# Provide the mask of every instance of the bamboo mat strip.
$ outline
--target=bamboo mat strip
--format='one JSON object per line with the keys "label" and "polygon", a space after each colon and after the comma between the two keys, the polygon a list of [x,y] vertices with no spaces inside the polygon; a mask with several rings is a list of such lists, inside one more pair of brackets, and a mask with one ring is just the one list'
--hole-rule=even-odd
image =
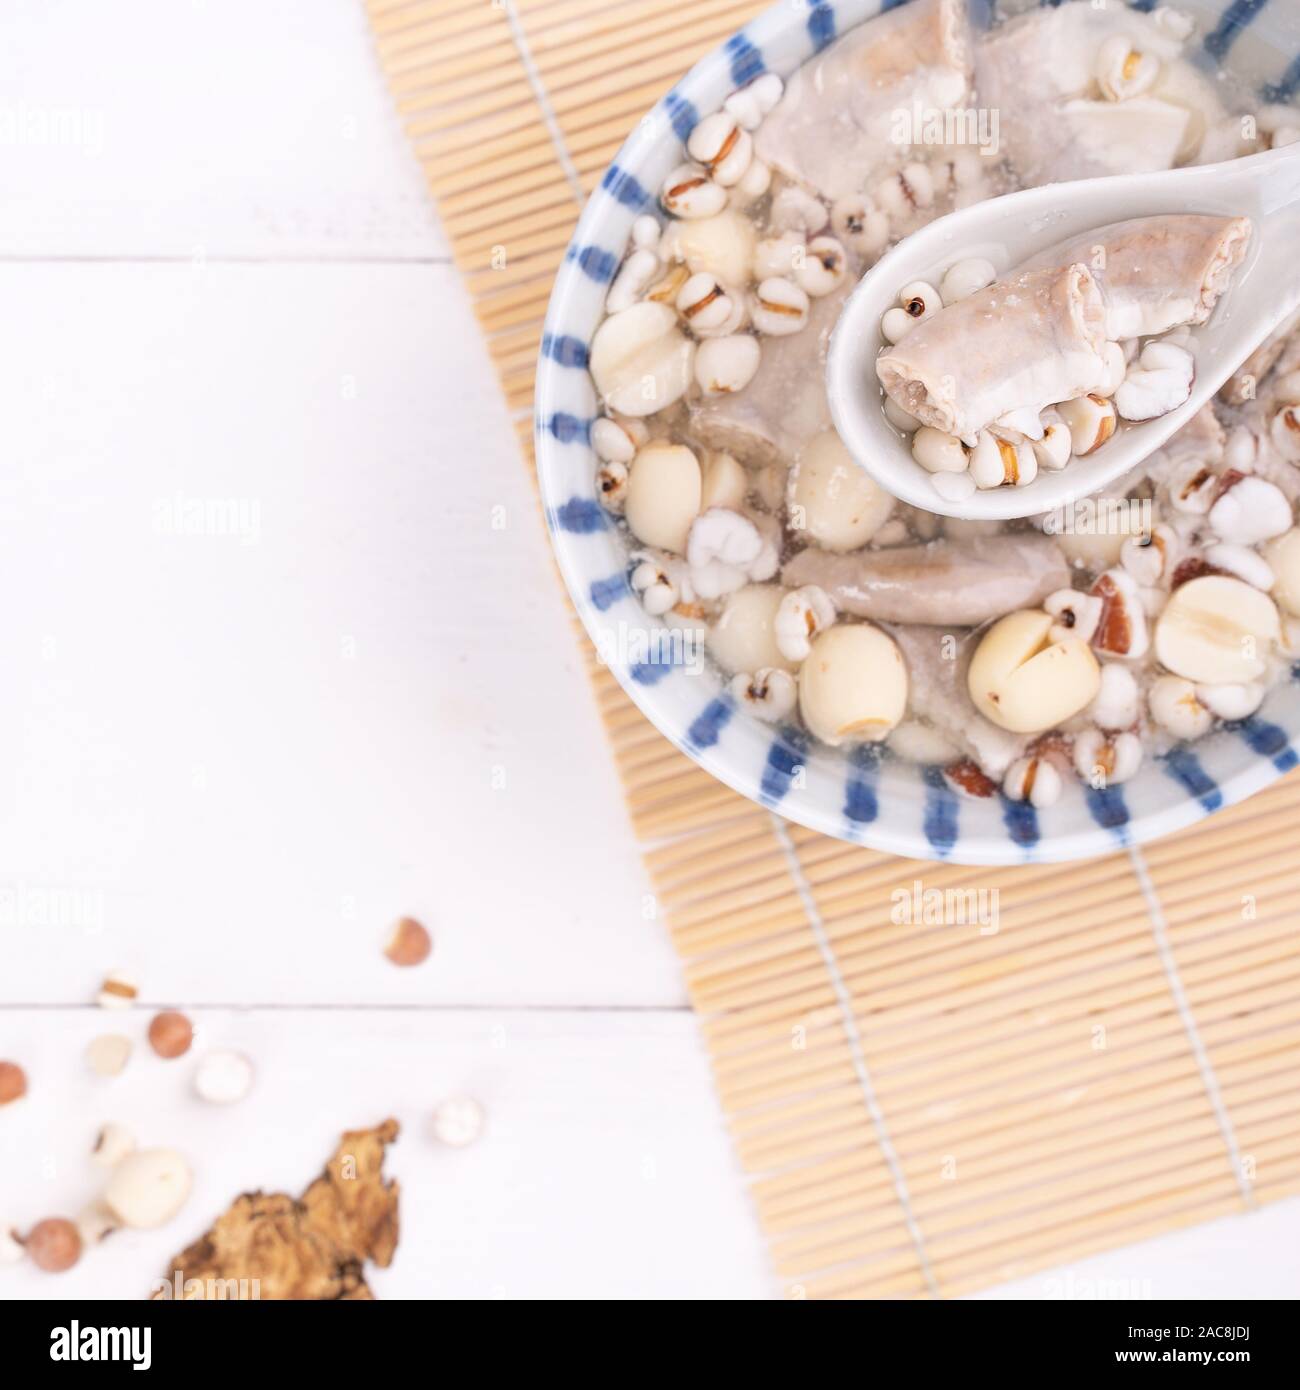
{"label": "bamboo mat strip", "polygon": [[[720,785],[661,738],[598,661],[574,619],[635,832],[704,1031],[726,1120],[786,1297],[819,1299],[951,1297],[1300,1192],[1300,861],[1291,848],[1300,805],[1300,775],[1293,774],[1246,803],[1159,843],[1084,864],[988,869],[907,861],[791,826]],[[549,291],[582,205],[627,132],[683,71],[765,6],[746,0],[700,0],[686,11],[664,0],[499,0],[470,8],[447,0],[366,0],[379,58],[467,285],[529,467],[534,368]],[[998,892],[997,933],[893,921],[893,894],[920,880],[929,888]]]}

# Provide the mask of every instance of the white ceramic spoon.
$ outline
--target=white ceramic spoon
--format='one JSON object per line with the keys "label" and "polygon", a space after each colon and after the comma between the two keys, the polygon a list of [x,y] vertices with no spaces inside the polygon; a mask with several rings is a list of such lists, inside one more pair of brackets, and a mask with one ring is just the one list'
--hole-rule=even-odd
{"label": "white ceramic spoon", "polygon": [[[860,466],[892,494],[925,510],[959,517],[1002,519],[1042,514],[1094,493],[1135,466],[1188,420],[1300,302],[1300,148],[1300,144],[1218,164],[1049,185],[985,201],[938,219],[903,239],[865,275],[844,305],[830,343],[826,371],[830,408],[841,439]],[[1094,228],[1131,218],[1170,212],[1249,216],[1254,225],[1250,248],[1207,324],[1192,330],[1197,372],[1190,399],[1174,411],[1148,422],[1123,425],[1105,446],[1055,472],[1044,470],[1027,486],[979,490],[962,502],[947,501],[934,489],[930,473],[912,459],[909,440],[886,420],[874,362],[883,345],[879,322],[904,285],[919,279],[937,286],[951,263],[970,257],[987,257],[1002,276],[1051,245]]]}

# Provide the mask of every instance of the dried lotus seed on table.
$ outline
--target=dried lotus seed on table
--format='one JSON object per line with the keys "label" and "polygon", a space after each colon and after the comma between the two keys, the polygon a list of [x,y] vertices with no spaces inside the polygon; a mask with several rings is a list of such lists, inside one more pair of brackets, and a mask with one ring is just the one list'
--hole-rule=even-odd
{"label": "dried lotus seed on table", "polygon": [[[1015,61],[1083,7],[1080,0],[1002,21],[974,37],[975,59],[954,100],[1016,111],[993,161],[973,150],[880,142],[858,119],[896,106],[896,91],[843,98],[816,76],[870,37],[873,20],[834,39],[788,82],[764,73],[698,115],[648,211],[635,218],[586,356],[596,400],[590,430],[594,495],[626,550],[628,579],[648,622],[700,636],[714,678],[744,716],[771,725],[792,723],[831,747],[880,740],[894,759],[945,766],[972,756],[970,742],[935,724],[935,674],[871,619],[871,595],[827,578],[841,563],[865,585],[896,555],[926,614],[960,597],[944,566],[987,563],[978,546],[1006,543],[1005,604],[993,599],[972,634],[958,691],[1000,737],[975,744],[981,773],[1007,797],[1044,808],[1069,793],[1070,781],[1142,777],[1155,754],[1254,711],[1300,652],[1300,333],[1293,322],[1230,378],[1228,387],[1128,477],[1074,506],[1078,517],[970,524],[897,503],[852,459],[834,430],[822,373],[830,335],[852,287],[897,239],[970,201],[1058,180],[1210,162],[1247,148],[1230,130],[1257,113],[1261,148],[1300,129],[1295,110],[1200,75],[1174,11],[1124,11],[1078,28],[1079,44],[1060,61],[1077,83],[1068,117],[1024,87]],[[913,394],[875,390],[898,441],[928,473],[938,503],[960,503],[980,489],[1025,487],[1102,449],[1117,432],[1175,409],[1192,389],[1199,339],[1192,318],[1227,289],[1253,232],[1227,210],[1211,218],[1172,214],[1089,233],[1111,268],[1100,332],[1076,358],[1085,375],[1029,400],[998,392],[1004,352],[988,353],[994,412],[969,431]],[[880,325],[881,351],[923,364],[963,315],[978,315],[1016,271],[988,248],[955,246],[921,278],[900,285]],[[1029,594],[1013,559],[1027,539],[1050,546],[1052,579]],[[1058,386],[1061,351],[1049,342],[1023,378]],[[1107,517],[1140,506],[1141,525],[1120,525]],[[963,336],[953,358],[965,369],[976,356]],[[1075,265],[1080,237],[1051,249]]]}
{"label": "dried lotus seed on table", "polygon": [[135,1229],[151,1229],[167,1223],[178,1213],[188,1197],[192,1184],[192,1175],[188,1163],[176,1150],[160,1149],[134,1150],[118,1162],[112,1170],[103,1193],[104,1204],[123,1225]]}

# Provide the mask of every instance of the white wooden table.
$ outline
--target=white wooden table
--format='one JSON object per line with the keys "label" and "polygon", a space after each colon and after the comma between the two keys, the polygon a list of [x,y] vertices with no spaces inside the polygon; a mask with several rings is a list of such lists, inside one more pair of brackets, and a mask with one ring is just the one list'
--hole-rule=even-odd
{"label": "white wooden table", "polygon": [[[660,924],[642,916],[647,888],[501,399],[433,211],[380,84],[358,0],[10,0],[0,15],[0,633],[0,1054],[26,1066],[32,1093],[0,1114],[0,1223],[74,1212],[95,1188],[87,1150],[101,1122],[115,1119],[192,1157],[197,1188],[184,1214],[162,1232],[118,1235],[64,1276],[0,1268],[0,1297],[133,1296],[241,1189],[304,1186],[343,1130],[395,1114],[405,1127],[389,1163],[404,1185],[401,1243],[392,1269],[373,1275],[380,1297],[769,1297],[775,1290],[713,1097],[694,1022]],[[1268,1296],[1300,1246],[1300,1203],[1043,1274],[997,1293],[1044,1298],[1128,1288],[1154,1296]],[[188,1095],[189,1062],[161,1063],[141,1045],[123,1077],[95,1082],[80,1059],[88,1038],[120,1026],[140,1039],[152,1008],[185,1007],[206,1044],[236,1045],[257,1060],[257,1090],[240,1107],[216,1111]],[[429,1137],[430,1108],[457,1092],[480,1098],[490,1122],[477,1146],[452,1152]],[[433,960],[399,972],[379,954],[386,927],[400,913],[422,917],[437,935]],[[144,1001],[131,1015],[106,1016],[90,1001],[112,967],[138,977]]]}

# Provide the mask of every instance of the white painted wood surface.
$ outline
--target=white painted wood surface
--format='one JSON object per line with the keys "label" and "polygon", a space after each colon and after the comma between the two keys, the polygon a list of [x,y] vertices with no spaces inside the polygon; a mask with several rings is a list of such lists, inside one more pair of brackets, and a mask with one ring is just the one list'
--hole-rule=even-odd
{"label": "white painted wood surface", "polygon": [[[192,1155],[198,1186],[185,1214],[163,1232],[119,1236],[62,1278],[2,1268],[0,1298],[131,1295],[243,1187],[302,1188],[344,1129],[396,1114],[406,1129],[390,1160],[403,1185],[403,1237],[394,1266],[373,1279],[382,1297],[765,1297],[774,1292],[669,946],[644,905],[648,890],[499,393],[435,219],[380,83],[356,0],[11,1],[0,14],[0,442],[0,649],[0,1053],[28,1068],[31,1096],[0,1113],[0,1223],[73,1211],[94,1187],[86,1152],[99,1123],[114,1118]],[[1025,1298],[1130,1286],[1156,1297],[1296,1293],[1300,1203],[1091,1260],[997,1292]],[[214,1112],[187,1095],[191,1060],[162,1064],[142,1046],[150,1005],[187,1006],[205,1044],[237,1045],[257,1060],[258,1088],[240,1108]],[[440,1149],[426,1131],[433,1104],[466,1091],[488,1107],[488,1133],[472,1150]],[[424,968],[399,973],[378,952],[387,923],[402,912],[427,920],[438,944]],[[88,1037],[119,1027],[142,1042],[123,1077],[94,1084],[80,1061]],[[145,1004],[109,1019],[88,1003],[111,967],[137,976]]]}

